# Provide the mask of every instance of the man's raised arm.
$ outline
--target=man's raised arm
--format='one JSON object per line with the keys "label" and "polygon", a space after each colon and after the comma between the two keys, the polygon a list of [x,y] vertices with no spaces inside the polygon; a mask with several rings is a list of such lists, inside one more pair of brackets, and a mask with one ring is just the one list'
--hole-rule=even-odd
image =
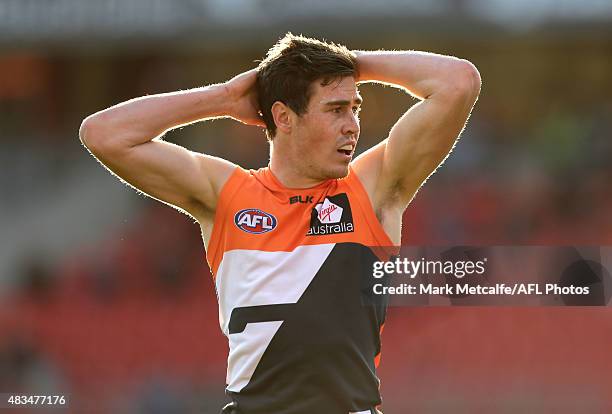
{"label": "man's raised arm", "polygon": [[182,209],[196,217],[214,211],[219,191],[235,167],[232,163],[218,158],[193,152],[174,144],[162,141],[160,137],[168,130],[200,120],[218,117],[231,117],[246,124],[265,126],[258,114],[255,92],[256,69],[239,75],[226,83],[184,91],[154,95],[132,99],[89,116],[83,122],[79,131],[80,139],[96,158],[119,177],[134,187],[152,197]]}
{"label": "man's raised arm", "polygon": [[407,111],[392,128],[387,139],[364,153],[354,161],[355,170],[368,189],[375,209],[390,207],[403,211],[425,180],[444,160],[464,127],[479,94],[481,81],[479,73],[471,62],[452,57],[418,51],[392,52],[356,52],[359,71],[358,82],[375,81],[394,85],[403,89],[421,100]]}

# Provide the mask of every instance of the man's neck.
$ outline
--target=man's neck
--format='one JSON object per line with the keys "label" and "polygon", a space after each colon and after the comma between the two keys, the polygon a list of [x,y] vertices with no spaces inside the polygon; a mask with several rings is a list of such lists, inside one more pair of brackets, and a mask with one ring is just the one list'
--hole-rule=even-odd
{"label": "man's neck", "polygon": [[269,168],[279,182],[284,186],[288,188],[297,189],[308,188],[313,187],[321,183],[326,180],[310,178],[302,173],[294,166],[286,165],[282,162],[276,162],[274,161],[280,157],[271,157]]}
{"label": "man's neck", "polygon": [[271,149],[269,168],[279,182],[285,187],[295,189],[308,188],[313,187],[325,181],[325,179],[317,178],[309,176],[308,172],[300,170],[300,160],[293,159],[292,154],[287,153],[279,148],[273,145]]}

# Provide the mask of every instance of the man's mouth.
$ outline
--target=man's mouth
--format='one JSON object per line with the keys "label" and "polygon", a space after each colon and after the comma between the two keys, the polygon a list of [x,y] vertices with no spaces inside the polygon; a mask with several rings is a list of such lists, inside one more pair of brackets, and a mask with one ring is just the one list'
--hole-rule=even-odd
{"label": "man's mouth", "polygon": [[349,144],[347,144],[337,150],[339,152],[345,155],[349,156],[352,154],[353,150],[353,146]]}

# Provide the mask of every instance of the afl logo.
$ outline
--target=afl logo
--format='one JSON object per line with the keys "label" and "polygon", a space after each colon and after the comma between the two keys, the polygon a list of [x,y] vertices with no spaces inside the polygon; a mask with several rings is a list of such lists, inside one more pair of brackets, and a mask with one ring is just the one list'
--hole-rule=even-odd
{"label": "afl logo", "polygon": [[253,234],[262,234],[274,230],[277,225],[277,220],[273,215],[258,209],[251,208],[245,209],[239,211],[235,214],[234,221],[237,227],[243,231]]}

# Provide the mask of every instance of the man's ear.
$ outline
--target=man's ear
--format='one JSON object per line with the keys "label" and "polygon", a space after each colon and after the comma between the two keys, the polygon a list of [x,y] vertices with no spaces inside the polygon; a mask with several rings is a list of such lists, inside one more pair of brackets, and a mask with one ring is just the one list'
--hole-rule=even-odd
{"label": "man's ear", "polygon": [[292,127],[291,120],[294,113],[289,107],[280,101],[275,101],[271,108],[271,111],[273,119],[278,130],[282,131],[285,134],[290,134]]}

